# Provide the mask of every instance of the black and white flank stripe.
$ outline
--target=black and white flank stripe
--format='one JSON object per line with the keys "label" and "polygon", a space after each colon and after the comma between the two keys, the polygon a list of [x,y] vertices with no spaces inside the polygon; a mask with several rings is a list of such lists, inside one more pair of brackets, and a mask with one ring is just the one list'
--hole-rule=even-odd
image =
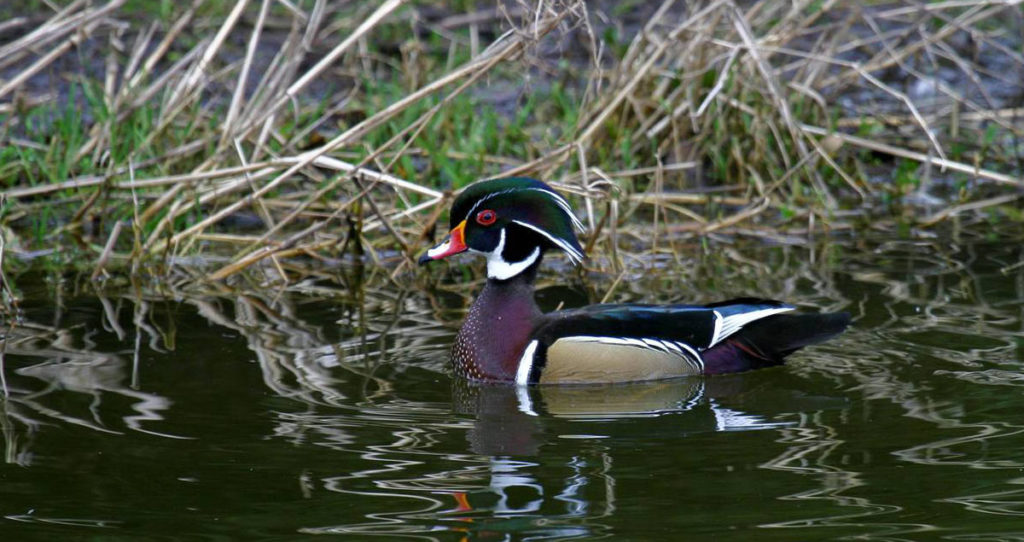
{"label": "black and white flank stripe", "polygon": [[537,382],[546,360],[546,350],[556,342],[596,343],[618,346],[626,346],[655,351],[678,357],[697,374],[705,373],[705,361],[701,354],[738,332],[750,323],[778,314],[795,310],[792,306],[772,301],[742,299],[706,306],[684,305],[667,306],[623,305],[601,305],[563,312],[563,316],[538,329],[522,353],[517,369],[516,384],[525,385]]}

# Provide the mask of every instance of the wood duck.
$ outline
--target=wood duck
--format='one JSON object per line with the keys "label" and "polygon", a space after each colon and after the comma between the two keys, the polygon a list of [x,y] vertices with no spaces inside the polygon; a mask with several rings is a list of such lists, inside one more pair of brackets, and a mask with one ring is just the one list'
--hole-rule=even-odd
{"label": "wood duck", "polygon": [[470,380],[527,384],[578,384],[628,382],[736,372],[781,364],[786,356],[800,348],[825,340],[842,332],[850,322],[849,313],[787,314],[796,307],[772,300],[744,298],[706,305],[601,304],[543,314],[534,300],[534,282],[541,259],[547,250],[561,249],[575,265],[585,256],[574,231],[583,227],[565,199],[546,184],[530,178],[507,178],[478,181],[466,187],[455,200],[450,215],[450,235],[420,258],[421,264],[469,251],[483,254],[487,260],[487,284],[472,305],[452,347],[454,374]]}

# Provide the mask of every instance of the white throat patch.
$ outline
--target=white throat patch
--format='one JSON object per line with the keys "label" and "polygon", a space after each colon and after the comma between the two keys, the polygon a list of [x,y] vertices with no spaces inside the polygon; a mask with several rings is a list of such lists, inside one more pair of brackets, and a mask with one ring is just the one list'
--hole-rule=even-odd
{"label": "white throat patch", "polygon": [[540,255],[540,246],[536,247],[525,259],[517,262],[508,262],[503,259],[501,255],[505,246],[506,232],[503,227],[500,232],[500,240],[495,249],[490,252],[485,253],[487,258],[487,272],[488,278],[503,280],[509,279],[521,273],[531,265],[536,262]]}

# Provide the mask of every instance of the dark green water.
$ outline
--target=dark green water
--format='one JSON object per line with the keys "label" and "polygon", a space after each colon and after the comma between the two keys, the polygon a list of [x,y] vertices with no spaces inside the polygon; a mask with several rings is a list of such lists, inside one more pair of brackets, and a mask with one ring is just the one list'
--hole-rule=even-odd
{"label": "dark green water", "polygon": [[[1,407],[6,461],[0,468],[0,540],[293,540],[315,535],[422,540],[528,540],[611,537],[616,539],[935,540],[1023,540],[1024,528],[1024,250],[1019,242],[876,242],[810,246],[731,246],[692,261],[632,261],[610,298],[619,301],[707,301],[744,294],[783,298],[809,309],[852,311],[855,327],[833,342],[798,353],[786,367],[717,378],[598,388],[520,390],[459,385],[446,373],[447,347],[474,285],[459,284],[443,265],[427,277],[387,280],[387,273],[341,269],[283,293],[270,285],[257,294],[96,297],[73,281],[22,277],[24,319],[5,343],[4,375],[10,395]],[[547,307],[602,298],[616,276],[577,276],[552,262],[540,298]]]}

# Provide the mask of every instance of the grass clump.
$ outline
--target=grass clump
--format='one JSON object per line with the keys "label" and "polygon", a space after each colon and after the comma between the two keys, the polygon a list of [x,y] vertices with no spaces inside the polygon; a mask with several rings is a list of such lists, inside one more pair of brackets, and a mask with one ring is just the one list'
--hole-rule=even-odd
{"label": "grass clump", "polygon": [[0,179],[4,200],[0,217],[10,258],[31,258],[49,251],[93,269],[97,278],[119,269],[186,272],[190,279],[227,277],[258,264],[286,280],[288,257],[329,254],[341,247],[362,247],[373,258],[406,262],[424,246],[453,191],[484,176],[528,174],[556,183],[579,198],[592,239],[619,244],[623,233],[649,246],[661,235],[704,235],[719,231],[855,229],[867,208],[875,226],[890,221],[922,228],[965,213],[1013,218],[1020,191],[1024,59],[1020,55],[1022,12],[1004,2],[857,4],[822,1],[738,4],[731,1],[595,4],[564,0],[445,7],[398,0],[372,3],[111,0],[58,6],[36,3],[0,25]]}

